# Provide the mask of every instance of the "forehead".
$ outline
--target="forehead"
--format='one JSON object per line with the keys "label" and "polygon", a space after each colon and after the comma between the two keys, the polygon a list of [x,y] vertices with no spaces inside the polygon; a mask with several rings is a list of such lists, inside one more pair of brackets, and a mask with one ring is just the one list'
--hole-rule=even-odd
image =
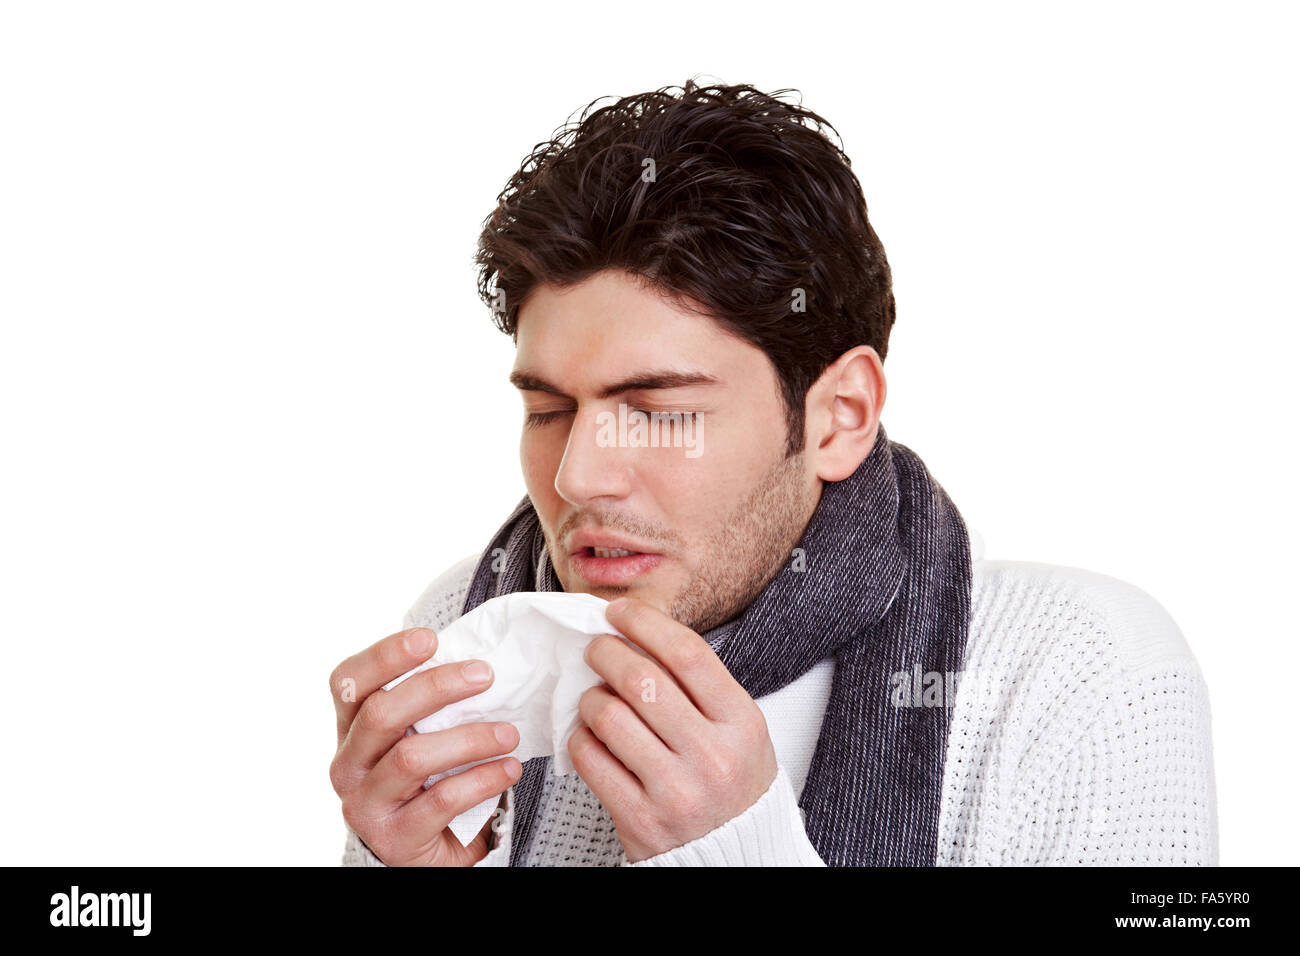
{"label": "forehead", "polygon": [[690,311],[632,275],[620,270],[607,270],[571,287],[537,286],[518,311],[516,369],[525,369],[575,389],[593,388],[648,367],[703,371],[727,381],[755,374],[766,365],[766,357],[759,348],[730,333],[711,317]]}

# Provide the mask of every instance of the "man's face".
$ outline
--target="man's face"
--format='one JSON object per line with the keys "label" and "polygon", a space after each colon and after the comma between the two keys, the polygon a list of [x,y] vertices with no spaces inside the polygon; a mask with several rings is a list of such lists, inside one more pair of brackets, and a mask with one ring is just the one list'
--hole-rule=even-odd
{"label": "man's face", "polygon": [[[528,493],[541,521],[552,562],[565,591],[644,599],[700,633],[729,620],[743,610],[789,558],[819,500],[821,482],[805,465],[804,454],[786,459],[787,425],[775,370],[762,350],[725,331],[712,319],[681,310],[623,270],[606,270],[569,289],[539,286],[520,307],[514,380],[526,404],[520,456]],[[682,422],[655,424],[650,414],[681,413]]]}

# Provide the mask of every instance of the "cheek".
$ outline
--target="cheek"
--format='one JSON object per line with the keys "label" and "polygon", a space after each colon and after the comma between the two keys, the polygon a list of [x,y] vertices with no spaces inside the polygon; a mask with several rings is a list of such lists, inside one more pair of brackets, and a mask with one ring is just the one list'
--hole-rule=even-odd
{"label": "cheek", "polygon": [[684,460],[679,454],[649,462],[638,471],[639,486],[656,505],[659,519],[669,526],[690,551],[698,554],[706,542],[716,534],[716,530],[731,514],[749,479],[741,462],[735,456],[706,454],[695,460]]}
{"label": "cheek", "polygon": [[727,525],[746,518],[737,512],[766,479],[768,474],[782,460],[785,441],[785,429],[775,430],[769,421],[758,419],[746,423],[746,428],[715,429],[701,457],[692,461],[673,460],[659,473],[660,485],[655,496],[664,504],[667,519],[697,560],[709,560],[708,550],[720,539],[727,538]]}
{"label": "cheek", "polygon": [[555,494],[554,483],[563,449],[557,453],[553,447],[556,443],[549,439],[541,432],[524,430],[521,435],[519,449],[521,470],[529,495],[536,501],[541,501],[549,494]]}

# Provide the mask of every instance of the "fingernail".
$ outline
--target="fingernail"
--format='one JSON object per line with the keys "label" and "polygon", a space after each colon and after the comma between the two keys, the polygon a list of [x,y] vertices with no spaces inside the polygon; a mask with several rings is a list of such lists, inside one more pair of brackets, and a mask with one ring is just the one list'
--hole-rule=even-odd
{"label": "fingernail", "polygon": [[522,770],[522,765],[516,758],[507,758],[504,764],[506,773],[509,779],[515,779],[521,776]]}
{"label": "fingernail", "polygon": [[628,598],[618,598],[610,603],[607,609],[607,613],[616,614],[620,613],[630,603]]}
{"label": "fingernail", "polygon": [[414,655],[420,655],[427,654],[431,648],[435,634],[432,630],[425,628],[417,628],[409,632],[404,640],[404,644],[409,654]]}
{"label": "fingernail", "polygon": [[514,729],[511,725],[503,723],[496,726],[495,731],[495,735],[500,744],[504,746],[510,746],[514,744],[516,740],[516,733]]}
{"label": "fingernail", "polygon": [[472,661],[464,666],[462,670],[463,677],[471,684],[478,684],[485,683],[491,679],[492,673],[490,666],[486,662],[480,661]]}

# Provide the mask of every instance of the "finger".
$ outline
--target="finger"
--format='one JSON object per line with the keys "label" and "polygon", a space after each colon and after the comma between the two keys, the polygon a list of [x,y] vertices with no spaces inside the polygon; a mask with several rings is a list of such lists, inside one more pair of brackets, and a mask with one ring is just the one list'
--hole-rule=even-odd
{"label": "finger", "polygon": [[416,796],[429,776],[510,752],[519,745],[519,732],[512,724],[479,722],[467,724],[434,733],[418,733],[398,740],[366,777],[363,786],[370,800],[386,812]]}
{"label": "finger", "polygon": [[514,756],[481,764],[441,780],[403,806],[393,817],[399,830],[427,843],[434,841],[444,832],[454,818],[484,802],[491,797],[500,795],[517,781],[522,773],[522,764]]}
{"label": "finger", "polygon": [[641,600],[625,598],[611,603],[606,609],[607,620],[621,633],[651,654],[668,672],[706,718],[722,722],[745,705],[741,702],[752,699],[730,673],[703,637],[657,608]]}
{"label": "finger", "polygon": [[[407,727],[452,703],[475,695],[490,687],[493,679],[491,667],[486,662],[473,660],[440,665],[417,673],[391,690],[376,689],[363,703],[339,751],[352,765],[368,771],[402,738]],[[473,665],[480,665],[482,669],[477,671]]]}
{"label": "finger", "polygon": [[648,804],[647,794],[637,777],[622,764],[585,724],[581,724],[570,738],[568,749],[573,768],[609,812],[637,814]]}
{"label": "finger", "polygon": [[392,634],[340,663],[330,675],[331,695],[335,704],[338,742],[342,742],[363,702],[376,690],[432,657],[438,644],[436,634],[428,628],[412,628]]}
{"label": "finger", "polygon": [[[679,754],[689,753],[708,729],[708,721],[682,689],[653,658],[614,636],[602,635],[594,638],[585,650],[586,662],[654,733],[672,751]],[[602,740],[609,742],[596,723],[584,716],[586,722]]]}
{"label": "finger", "polygon": [[604,686],[589,688],[579,699],[579,714],[583,723],[621,764],[634,774],[647,790],[654,781],[672,772],[676,766],[674,753],[645,723],[627,703]]}

